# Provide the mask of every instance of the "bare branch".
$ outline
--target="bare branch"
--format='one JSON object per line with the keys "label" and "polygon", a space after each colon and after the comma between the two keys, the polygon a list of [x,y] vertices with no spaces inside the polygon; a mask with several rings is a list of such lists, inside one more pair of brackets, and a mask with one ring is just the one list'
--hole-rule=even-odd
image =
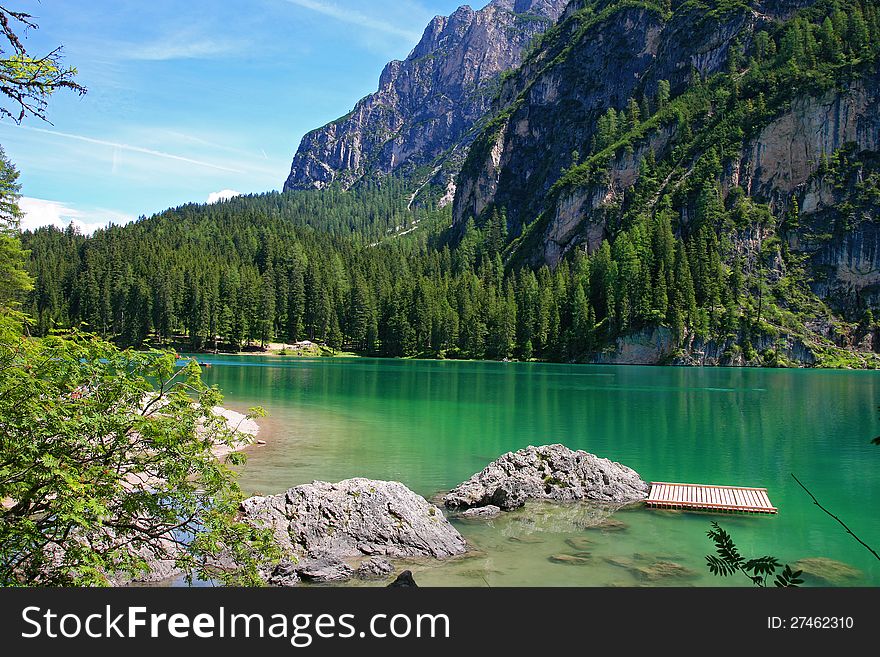
{"label": "bare branch", "polygon": [[824,512],[836,521],[859,543],[874,555],[880,561],[880,554],[856,535],[841,519],[823,506],[813,494],[794,474],[791,475],[798,484],[812,499],[815,505],[819,507]]}

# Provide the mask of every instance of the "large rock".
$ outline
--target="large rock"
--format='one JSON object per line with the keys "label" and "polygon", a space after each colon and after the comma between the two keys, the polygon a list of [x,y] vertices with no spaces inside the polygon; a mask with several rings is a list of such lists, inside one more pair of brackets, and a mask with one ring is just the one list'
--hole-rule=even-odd
{"label": "large rock", "polygon": [[[296,555],[345,558],[379,555],[402,558],[423,556],[443,558],[463,553],[468,549],[465,540],[450,524],[439,509],[400,483],[357,479],[352,479],[335,484],[320,482],[295,487],[280,495],[250,498],[242,503],[243,519],[253,525],[271,529],[280,548],[286,553]],[[305,574],[299,569],[301,578]]]}
{"label": "large rock", "polygon": [[504,510],[511,510],[523,506],[529,499],[546,499],[558,501],[573,501],[582,500],[613,504],[623,504],[646,499],[650,488],[636,472],[625,466],[582,451],[574,451],[562,445],[550,445],[539,447],[531,446],[523,450],[506,454],[467,481],[461,484],[444,497],[444,504],[450,508],[469,508],[495,505]]}

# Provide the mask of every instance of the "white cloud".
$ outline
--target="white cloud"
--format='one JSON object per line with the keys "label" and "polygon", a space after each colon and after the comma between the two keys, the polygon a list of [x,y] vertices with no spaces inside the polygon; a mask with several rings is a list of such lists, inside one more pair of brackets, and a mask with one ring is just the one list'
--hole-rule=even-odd
{"label": "white cloud", "polygon": [[83,234],[91,234],[101,228],[106,227],[109,223],[122,224],[132,222],[134,218],[119,212],[99,208],[79,209],[70,206],[62,202],[25,197],[19,199],[19,205],[24,215],[21,222],[21,229],[26,230],[32,230],[42,227],[51,225],[64,229],[72,222]]}
{"label": "white cloud", "polygon": [[381,19],[370,16],[354,10],[345,9],[333,4],[312,0],[285,0],[290,3],[325,15],[340,21],[402,37],[414,43],[419,41],[423,33],[405,27],[401,27]]}
{"label": "white cloud", "polygon": [[186,59],[207,59],[234,54],[242,48],[242,43],[229,40],[220,41],[211,39],[189,40],[184,34],[179,36],[148,44],[123,46],[119,51],[121,58],[138,61],[168,61]]}
{"label": "white cloud", "polygon": [[207,204],[214,204],[222,201],[226,201],[236,197],[241,196],[241,193],[230,189],[225,189],[218,192],[210,193],[207,199]]}

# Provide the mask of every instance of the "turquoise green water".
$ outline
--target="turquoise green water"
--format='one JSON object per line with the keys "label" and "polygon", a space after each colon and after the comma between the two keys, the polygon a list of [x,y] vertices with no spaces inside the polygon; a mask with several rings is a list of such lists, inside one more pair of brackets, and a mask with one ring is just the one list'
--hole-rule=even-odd
{"label": "turquoise green water", "polygon": [[[442,563],[410,563],[420,583],[431,585],[555,585],[593,586],[749,584],[745,579],[720,580],[707,574],[704,557],[713,549],[705,533],[715,518],[727,529],[747,556],[773,554],[790,563],[803,558],[827,557],[848,564],[860,572],[841,584],[880,586],[880,563],[815,506],[790,477],[792,472],[869,544],[880,546],[880,526],[876,514],[880,497],[880,449],[868,443],[880,430],[875,410],[880,400],[880,373],[796,370],[693,369],[415,361],[201,357],[213,366],[205,370],[205,380],[224,389],[229,407],[239,410],[261,404],[270,415],[263,423],[268,446],[253,449],[239,480],[247,493],[272,494],[314,479],[336,481],[357,476],[401,481],[427,498],[454,487],[503,453],[533,444],[560,443],[624,463],[650,480],[766,487],[780,514],[775,517],[717,516],[638,509],[615,514],[627,527],[619,532],[586,531],[583,506],[535,505],[492,522],[456,522],[456,526],[475,548],[473,556]],[[657,561],[673,561],[696,574],[681,579],[654,579],[638,569]],[[591,558],[581,565],[560,564],[549,557],[589,550]]]}

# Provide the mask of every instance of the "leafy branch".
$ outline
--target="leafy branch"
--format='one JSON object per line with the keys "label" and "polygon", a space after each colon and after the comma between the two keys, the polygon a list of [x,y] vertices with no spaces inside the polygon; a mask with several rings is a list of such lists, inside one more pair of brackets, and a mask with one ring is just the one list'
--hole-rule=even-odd
{"label": "leafy branch", "polygon": [[66,89],[82,95],[86,93],[86,88],[74,81],[78,70],[63,65],[60,46],[43,56],[34,56],[28,53],[22,40],[15,31],[16,27],[26,30],[39,28],[30,14],[12,11],[0,5],[0,33],[7,43],[0,41],[0,93],[12,102],[12,108],[0,106],[0,118],[5,117],[19,123],[29,115],[48,122],[46,114],[49,96],[59,89]]}
{"label": "leafy branch", "polygon": [[771,579],[777,588],[792,588],[797,587],[804,582],[800,577],[803,571],[792,571],[789,565],[783,566],[775,556],[765,556],[747,560],[742,556],[729,533],[713,521],[712,528],[707,535],[715,543],[716,555],[707,555],[706,559],[709,570],[714,576],[727,577],[740,572],[749,579],[755,586],[766,587]]}

